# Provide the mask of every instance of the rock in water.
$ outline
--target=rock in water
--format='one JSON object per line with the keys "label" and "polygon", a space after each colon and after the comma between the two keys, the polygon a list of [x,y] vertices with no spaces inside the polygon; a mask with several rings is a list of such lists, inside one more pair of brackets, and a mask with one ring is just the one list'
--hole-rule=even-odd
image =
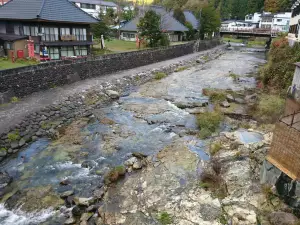
{"label": "rock in water", "polygon": [[283,212],[277,211],[279,212],[274,212],[269,215],[269,219],[271,224],[274,225],[293,225],[297,223],[298,219],[294,215],[290,213]]}
{"label": "rock in water", "polygon": [[110,98],[114,99],[118,99],[120,96],[121,95],[117,92],[113,90],[107,90],[106,93]]}
{"label": "rock in water", "polygon": [[3,188],[4,188],[9,185],[12,181],[13,180],[12,177],[11,178],[7,172],[0,172],[0,189]]}
{"label": "rock in water", "polygon": [[81,167],[86,168],[90,168],[88,169],[93,168],[96,166],[96,162],[92,161],[84,161],[81,165]]}

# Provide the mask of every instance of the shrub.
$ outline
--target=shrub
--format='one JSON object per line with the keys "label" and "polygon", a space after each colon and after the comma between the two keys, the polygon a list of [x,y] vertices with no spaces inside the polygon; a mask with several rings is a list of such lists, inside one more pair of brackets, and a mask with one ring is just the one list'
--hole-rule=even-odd
{"label": "shrub", "polygon": [[4,147],[2,147],[1,146],[0,151],[6,151],[8,150]]}
{"label": "shrub", "polygon": [[218,103],[226,100],[226,92],[224,90],[210,89],[203,89],[202,91],[203,95],[208,96],[211,102],[216,103]]}
{"label": "shrub", "polygon": [[255,118],[260,121],[266,123],[270,123],[276,121],[280,116],[283,113],[285,100],[280,97],[281,96],[273,95],[262,95],[260,99],[259,100],[258,104],[256,104],[252,110],[252,113]]}
{"label": "shrub", "polygon": [[16,141],[20,139],[19,132],[17,131],[13,133],[9,133],[7,136],[7,138],[8,138],[10,142]]}
{"label": "shrub", "polygon": [[155,72],[155,77],[153,77],[157,80],[159,80],[165,78],[167,76],[166,73],[162,72],[157,72],[156,74]]}
{"label": "shrub", "polygon": [[15,103],[20,101],[19,100],[18,97],[15,97],[15,96],[11,98],[11,103]]}
{"label": "shrub", "polygon": [[300,61],[300,43],[295,43],[293,47],[290,47],[287,39],[281,37],[276,39],[272,42],[270,50],[268,56],[268,62],[260,71],[260,75],[262,80],[265,85],[273,87],[277,89],[281,90],[287,89],[291,85],[295,68],[293,65],[293,63]]}
{"label": "shrub", "polygon": [[172,219],[171,215],[166,212],[163,212],[159,214],[157,219],[158,219],[159,222],[163,225],[171,224],[173,223],[173,219]]}
{"label": "shrub", "polygon": [[209,137],[212,133],[216,132],[219,127],[220,124],[223,119],[223,115],[221,112],[217,111],[212,111],[214,112],[206,112],[197,116],[197,124],[200,129],[200,136],[201,138],[205,138]]}
{"label": "shrub", "polygon": [[209,151],[212,156],[214,155],[221,150],[222,146],[220,143],[214,143],[210,146],[210,150]]}
{"label": "shrub", "polygon": [[179,67],[174,71],[177,72],[178,72],[186,70],[188,67],[184,66],[185,67]]}

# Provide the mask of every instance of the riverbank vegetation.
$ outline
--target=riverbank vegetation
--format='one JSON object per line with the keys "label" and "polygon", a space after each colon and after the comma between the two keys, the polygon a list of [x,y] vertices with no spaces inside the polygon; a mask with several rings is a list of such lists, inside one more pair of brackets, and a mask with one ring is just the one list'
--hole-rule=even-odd
{"label": "riverbank vegetation", "polygon": [[274,123],[282,114],[284,109],[284,105],[285,101],[280,95],[276,95],[262,94],[259,98],[259,100],[250,110],[251,113],[256,120],[265,123]]}
{"label": "riverbank vegetation", "polygon": [[197,117],[197,124],[200,129],[200,130],[199,134],[200,138],[206,138],[210,136],[217,131],[219,127],[221,122],[222,122],[224,117],[222,113],[218,110],[214,110],[216,111],[202,113],[198,116]]}
{"label": "riverbank vegetation", "polygon": [[296,42],[293,47],[289,46],[288,40],[284,37],[276,39],[272,42],[270,50],[268,54],[268,61],[266,65],[261,69],[260,73],[260,77],[263,83],[267,88],[280,91],[285,93],[289,86],[291,85],[295,69],[294,63],[300,61],[300,45]]}

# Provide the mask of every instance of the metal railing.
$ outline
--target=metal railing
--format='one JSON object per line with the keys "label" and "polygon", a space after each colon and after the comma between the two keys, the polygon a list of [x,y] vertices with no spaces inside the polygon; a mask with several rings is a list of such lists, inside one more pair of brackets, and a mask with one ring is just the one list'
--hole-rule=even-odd
{"label": "metal railing", "polygon": [[221,29],[220,27],[220,32],[226,33],[230,33],[247,34],[261,34],[275,36],[276,34],[276,37],[279,32],[280,34],[280,31],[276,29],[270,29],[260,28],[244,27],[230,28],[222,27]]}
{"label": "metal railing", "polygon": [[[50,42],[61,41],[67,41],[63,38],[60,38],[62,37],[58,34],[44,34],[42,37],[42,41]],[[72,35],[72,39],[74,40],[68,40],[71,41],[92,41],[92,36],[90,35]]]}

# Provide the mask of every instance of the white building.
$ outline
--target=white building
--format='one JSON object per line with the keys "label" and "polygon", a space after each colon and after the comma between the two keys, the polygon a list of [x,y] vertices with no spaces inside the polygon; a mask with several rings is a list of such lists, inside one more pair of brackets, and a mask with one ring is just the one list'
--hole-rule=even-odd
{"label": "white building", "polygon": [[272,22],[272,30],[277,30],[281,32],[288,32],[289,30],[289,26],[291,18],[292,13],[290,12],[284,12],[280,13],[274,14]]}
{"label": "white building", "polygon": [[292,13],[290,22],[290,26],[289,31],[288,38],[290,45],[292,45],[296,42],[299,42],[300,40],[299,36],[300,34],[299,23],[300,25],[300,0],[298,0],[292,5],[291,10],[292,8]]}
{"label": "white building", "polygon": [[234,20],[226,20],[221,23],[221,29],[225,29],[223,30],[229,29],[227,30],[234,29],[252,29],[256,27],[256,25],[251,23],[251,22],[242,21]]}
{"label": "white building", "polygon": [[256,13],[252,14],[249,14],[245,16],[245,22],[251,23],[256,25],[256,27],[258,27],[261,19],[261,13]]}
{"label": "white building", "polygon": [[118,5],[113,2],[98,0],[68,0],[70,1],[77,5],[80,8],[89,14],[96,18],[98,18],[100,12],[104,13],[105,14],[107,9],[110,8],[114,9],[116,12],[118,8]]}
{"label": "white building", "polygon": [[273,20],[273,14],[269,12],[263,12],[260,17],[259,28],[267,29],[271,29],[272,28]]}

